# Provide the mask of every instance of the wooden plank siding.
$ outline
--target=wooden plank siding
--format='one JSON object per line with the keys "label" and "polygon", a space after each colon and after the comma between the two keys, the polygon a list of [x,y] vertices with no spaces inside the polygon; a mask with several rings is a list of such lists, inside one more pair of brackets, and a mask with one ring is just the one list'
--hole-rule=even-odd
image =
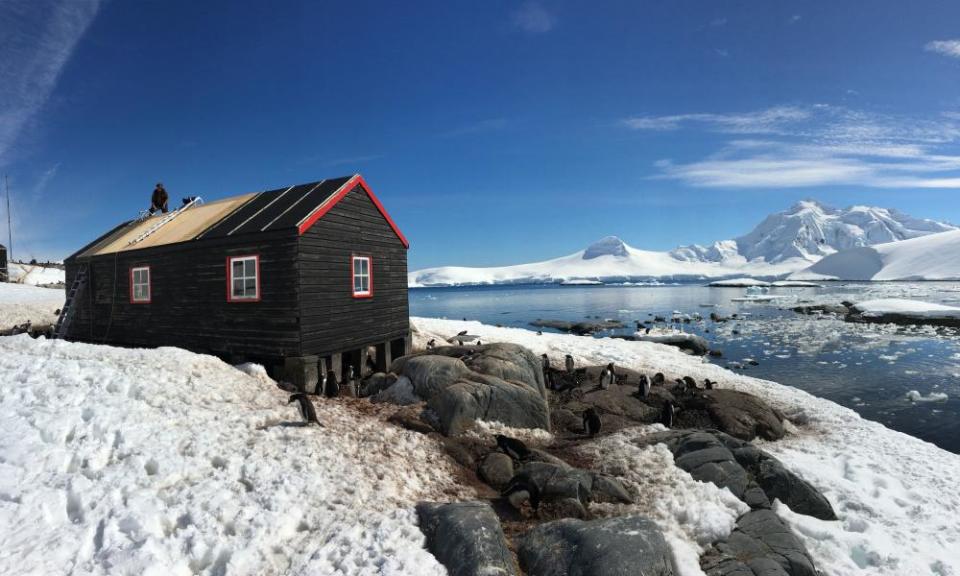
{"label": "wooden plank siding", "polygon": [[[297,256],[297,230],[288,230],[187,242],[100,256],[91,259],[87,285],[74,304],[74,316],[67,339],[129,346],[176,346],[200,352],[261,358],[273,358],[300,355]],[[226,257],[259,254],[261,301],[227,303]],[[130,303],[130,267],[150,266],[151,302],[147,305]],[[79,262],[67,259],[67,287],[72,283]]]}
{"label": "wooden plank siding", "polygon": [[[300,281],[302,348],[304,354],[328,355],[407,336],[409,332],[409,309],[407,289],[407,250],[368,196],[357,186],[300,237]],[[352,257],[356,255],[371,256],[373,297],[369,298],[354,298],[352,291]]]}

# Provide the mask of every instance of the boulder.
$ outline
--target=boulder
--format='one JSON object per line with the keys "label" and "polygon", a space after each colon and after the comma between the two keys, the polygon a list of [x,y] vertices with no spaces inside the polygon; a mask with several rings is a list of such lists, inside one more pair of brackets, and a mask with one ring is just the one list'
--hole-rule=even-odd
{"label": "boulder", "polygon": [[522,481],[534,484],[538,489],[541,501],[545,502],[575,499],[585,506],[590,502],[632,503],[634,500],[619,479],[606,475],[573,467],[554,457],[549,461],[526,460],[520,467],[514,477],[509,482]]}
{"label": "boulder", "polygon": [[416,506],[420,528],[426,537],[426,547],[447,570],[451,576],[510,576],[518,574],[505,537],[496,514],[488,503],[474,501],[453,503],[421,503]]}
{"label": "boulder", "polygon": [[564,519],[543,524],[532,529],[520,538],[517,552],[521,567],[528,576],[620,576],[628,574],[642,574],[646,576],[672,576],[674,572],[671,550],[659,529],[654,522],[642,516],[633,515],[590,521]]}
{"label": "boulder", "polygon": [[716,427],[726,433],[743,440],[752,440],[758,436],[767,440],[778,440],[786,434],[783,423],[784,417],[760,398],[746,393],[727,389],[700,390],[690,397],[683,400],[683,409],[704,409]]}
{"label": "boulder", "polygon": [[769,508],[772,501],[777,498],[795,512],[808,515],[824,520],[836,520],[836,514],[828,500],[813,486],[787,469],[775,458],[749,443],[718,431],[693,431],[676,432],[672,431],[648,435],[642,439],[646,444],[663,443],[673,452],[676,464],[700,481],[711,482],[718,486],[729,490],[753,509]]}
{"label": "boulder", "polygon": [[505,454],[498,452],[493,452],[484,457],[479,467],[479,475],[489,485],[497,489],[502,489],[507,486],[514,474],[514,467],[512,459]]}
{"label": "boulder", "polygon": [[407,379],[413,397],[426,401],[438,418],[441,431],[447,435],[457,435],[470,428],[476,420],[497,421],[512,427],[550,429],[550,415],[540,358],[524,347],[513,344],[492,344],[481,346],[447,346],[397,359],[390,368],[401,376],[395,384],[376,397],[390,402],[395,398],[407,401],[406,394],[390,394]]}
{"label": "boulder", "polygon": [[596,322],[573,322],[557,320],[547,320],[539,319],[530,323],[530,326],[551,328],[574,334],[583,335],[587,335],[607,330],[617,329],[625,327],[623,323],[617,320],[607,320]]}
{"label": "boulder", "polygon": [[360,397],[367,397],[377,394],[393,385],[397,379],[397,374],[378,372],[366,378],[362,383],[359,393]]}
{"label": "boulder", "polygon": [[772,510],[755,510],[745,514],[738,519],[734,532],[724,541],[715,544],[701,559],[701,567],[708,576],[818,576],[818,572],[804,545],[789,529]]}

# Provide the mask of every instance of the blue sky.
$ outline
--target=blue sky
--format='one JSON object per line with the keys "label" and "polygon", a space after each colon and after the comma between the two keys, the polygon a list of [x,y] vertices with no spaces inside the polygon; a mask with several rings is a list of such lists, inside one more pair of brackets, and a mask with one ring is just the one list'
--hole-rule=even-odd
{"label": "blue sky", "polygon": [[0,8],[0,170],[8,174],[14,194],[15,257],[60,258],[146,206],[154,183],[162,179],[174,198],[195,194],[211,199],[361,171],[411,241],[410,267],[520,263],[571,253],[610,233],[640,248],[661,249],[734,237],[803,197],[841,206],[858,203],[895,207],[915,216],[960,221],[960,3],[936,1],[815,2],[739,1],[585,2],[256,2],[5,0]]}

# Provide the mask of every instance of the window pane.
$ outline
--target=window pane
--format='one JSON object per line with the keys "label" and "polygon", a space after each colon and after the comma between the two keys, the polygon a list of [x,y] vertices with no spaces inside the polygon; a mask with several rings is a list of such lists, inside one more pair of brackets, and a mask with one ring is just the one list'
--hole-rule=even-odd
{"label": "window pane", "polygon": [[361,268],[364,275],[368,275],[369,273],[369,259],[364,258],[361,262],[362,263]]}
{"label": "window pane", "polygon": [[245,294],[251,297],[256,295],[256,280],[253,278],[249,278],[245,280]]}
{"label": "window pane", "polygon": [[243,260],[234,260],[232,263],[232,273],[234,278],[242,276],[243,270]]}
{"label": "window pane", "polygon": [[234,297],[243,297],[244,293],[244,284],[242,279],[234,279],[232,285],[233,286],[232,291]]}
{"label": "window pane", "polygon": [[245,266],[244,275],[246,277],[254,277],[256,272],[256,263],[255,259],[248,259],[243,261]]}
{"label": "window pane", "polygon": [[369,276],[364,276],[361,283],[363,292],[369,292]]}

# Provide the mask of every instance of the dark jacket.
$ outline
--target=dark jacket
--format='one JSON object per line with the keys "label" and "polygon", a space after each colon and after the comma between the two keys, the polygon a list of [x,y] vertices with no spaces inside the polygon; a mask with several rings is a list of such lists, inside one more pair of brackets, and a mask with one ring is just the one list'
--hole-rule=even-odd
{"label": "dark jacket", "polygon": [[151,202],[153,208],[166,209],[168,204],[168,195],[165,189],[161,187],[157,187],[153,192]]}

